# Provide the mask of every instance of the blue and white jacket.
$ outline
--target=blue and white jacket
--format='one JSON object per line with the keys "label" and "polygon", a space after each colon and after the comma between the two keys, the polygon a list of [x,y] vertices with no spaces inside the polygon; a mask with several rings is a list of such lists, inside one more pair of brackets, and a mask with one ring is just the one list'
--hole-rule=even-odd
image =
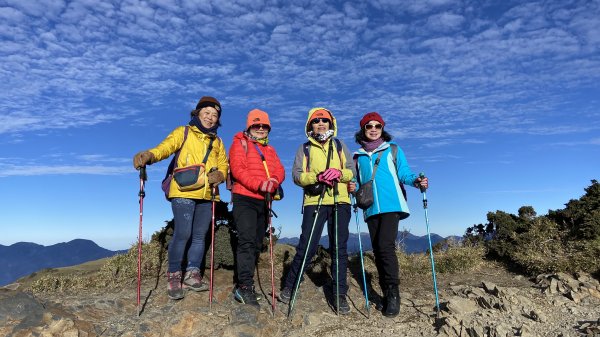
{"label": "blue and white jacket", "polygon": [[[395,142],[384,142],[376,149],[372,153],[368,153],[362,147],[354,153],[354,158],[356,158],[358,178],[357,189],[360,187],[360,183],[367,183],[371,178],[375,162],[380,152],[383,151],[375,177],[373,184],[374,201],[372,205],[363,212],[365,220],[371,216],[383,213],[396,212],[400,212],[400,219],[407,218],[410,214],[408,206],[401,189],[400,183],[407,185],[414,186],[417,175],[411,171],[403,152]],[[395,166],[390,144],[396,144],[397,148],[396,161]]]}

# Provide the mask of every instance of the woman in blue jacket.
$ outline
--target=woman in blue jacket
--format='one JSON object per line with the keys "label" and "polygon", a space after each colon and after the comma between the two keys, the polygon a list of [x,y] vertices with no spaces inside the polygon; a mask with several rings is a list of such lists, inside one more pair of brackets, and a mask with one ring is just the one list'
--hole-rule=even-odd
{"label": "woman in blue jacket", "polygon": [[356,159],[358,182],[357,187],[371,180],[376,162],[379,159],[373,183],[373,204],[364,211],[365,220],[368,226],[380,282],[384,295],[384,300],[382,314],[388,317],[394,317],[398,315],[400,302],[399,291],[399,269],[395,245],[400,220],[409,217],[409,211],[403,191],[402,184],[427,188],[429,183],[426,177],[420,178],[410,170],[403,152],[396,143],[391,141],[392,136],[384,130],[385,122],[377,112],[368,112],[360,121],[360,129],[355,135],[355,140],[362,147],[353,154]]}

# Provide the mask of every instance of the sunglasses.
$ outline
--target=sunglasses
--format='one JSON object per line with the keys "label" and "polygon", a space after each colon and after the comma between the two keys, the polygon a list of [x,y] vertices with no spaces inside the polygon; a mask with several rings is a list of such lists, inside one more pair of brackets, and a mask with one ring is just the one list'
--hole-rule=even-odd
{"label": "sunglasses", "polygon": [[311,124],[318,124],[319,122],[324,123],[329,123],[330,121],[329,119],[325,118],[315,118],[310,121]]}
{"label": "sunglasses", "polygon": [[366,124],[365,127],[366,130],[371,130],[373,128],[378,129],[378,130],[383,128],[382,124]]}
{"label": "sunglasses", "polygon": [[251,128],[257,130],[261,129],[269,131],[270,130],[270,126],[266,124],[255,124],[251,126]]}

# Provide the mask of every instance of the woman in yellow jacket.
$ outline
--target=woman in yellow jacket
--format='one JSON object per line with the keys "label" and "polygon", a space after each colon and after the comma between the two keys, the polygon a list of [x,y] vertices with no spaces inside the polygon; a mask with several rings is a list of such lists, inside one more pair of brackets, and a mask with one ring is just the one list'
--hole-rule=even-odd
{"label": "woman in yellow jacket", "polygon": [[[295,289],[295,284],[303,277],[301,269],[303,262],[309,263],[316,252],[318,243],[326,222],[329,239],[329,248],[331,256],[335,256],[335,248],[338,250],[338,266],[332,263],[331,268],[332,284],[339,285],[339,295],[337,286],[333,287],[332,306],[341,314],[347,314],[351,311],[346,298],[348,288],[346,276],[347,272],[347,242],[349,235],[349,223],[351,215],[350,204],[347,186],[354,176],[354,164],[350,153],[344,142],[334,137],[337,133],[337,125],[336,120],[330,110],[318,107],[309,111],[305,129],[308,141],[299,147],[296,154],[292,170],[294,183],[304,189],[302,230],[299,242],[288,273],[284,280],[283,288],[279,295],[279,299],[285,303],[289,303]],[[337,248],[335,240],[337,234]],[[335,272],[339,269],[339,275]]]}
{"label": "woman in yellow jacket", "polygon": [[[179,185],[176,179],[172,180],[167,195],[171,202],[174,219],[174,233],[168,249],[168,296],[172,299],[180,299],[184,297],[184,288],[196,291],[208,291],[207,283],[202,280],[200,269],[205,249],[205,237],[210,226],[212,216],[211,200],[213,189],[218,201],[218,190],[216,186],[224,181],[228,171],[228,164],[226,151],[222,141],[217,135],[217,130],[220,125],[221,107],[220,103],[213,97],[206,96],[201,98],[196,107],[191,113],[191,120],[187,126],[181,126],[172,131],[158,146],[149,150],[140,152],[134,156],[133,164],[136,169],[168,158],[174,153],[179,150],[176,167],[181,168],[196,165],[200,165],[199,181],[201,186],[189,188]],[[188,262],[183,275],[182,271],[184,256]]]}

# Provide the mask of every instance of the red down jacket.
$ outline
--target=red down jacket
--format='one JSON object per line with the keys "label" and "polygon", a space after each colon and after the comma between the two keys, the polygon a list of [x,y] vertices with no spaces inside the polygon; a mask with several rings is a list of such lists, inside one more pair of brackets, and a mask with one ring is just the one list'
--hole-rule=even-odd
{"label": "red down jacket", "polygon": [[[281,184],[285,178],[285,170],[274,148],[269,145],[263,145],[249,138],[242,132],[238,132],[234,137],[229,152],[230,170],[233,181],[232,193],[238,194],[258,199],[264,199],[265,195],[259,191],[259,187],[262,182],[268,179],[266,171],[259,153],[256,148],[257,145],[265,158],[269,173],[269,177],[274,178]],[[246,141],[246,149],[244,149],[243,142]]]}

